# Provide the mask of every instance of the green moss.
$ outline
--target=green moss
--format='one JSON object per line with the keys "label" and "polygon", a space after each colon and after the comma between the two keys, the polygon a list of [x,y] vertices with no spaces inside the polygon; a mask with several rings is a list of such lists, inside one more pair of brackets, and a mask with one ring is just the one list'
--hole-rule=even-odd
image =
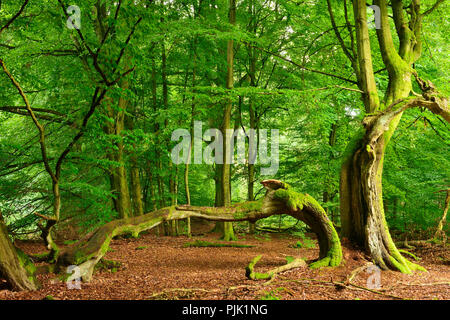
{"label": "green moss", "polygon": [[270,290],[272,291],[263,291],[263,296],[260,297],[260,300],[279,300],[282,298],[278,296],[274,290]]}
{"label": "green moss", "polygon": [[82,250],[78,249],[74,252],[73,259],[72,263],[76,265],[79,265],[87,260],[86,256],[83,254]]}
{"label": "green moss", "polygon": [[246,277],[253,280],[258,280],[269,279],[272,275],[268,273],[262,273],[254,272],[254,267],[258,261],[262,258],[262,255],[259,255],[253,259],[252,260],[246,268]]}
{"label": "green moss", "polygon": [[261,199],[254,201],[248,201],[241,203],[233,205],[237,210],[239,212],[259,211],[261,210],[262,204],[264,199],[262,197]]}
{"label": "green moss", "polygon": [[193,242],[188,242],[184,244],[184,247],[228,247],[247,248],[253,247],[255,246],[250,245],[231,243],[232,244],[226,243],[216,243],[200,240],[196,240]]}
{"label": "green moss", "polygon": [[38,253],[30,255],[30,257],[33,261],[37,262],[35,261],[45,261],[47,260],[49,256],[49,252],[45,252],[43,253]]}
{"label": "green moss", "polygon": [[224,227],[224,231],[223,235],[222,240],[227,241],[236,241],[237,239],[234,233],[233,225],[232,222],[225,222],[223,223]]}
{"label": "green moss", "polygon": [[118,261],[109,260],[105,259],[101,259],[97,264],[95,267],[95,269],[102,270],[109,270],[113,273],[117,272],[119,267],[121,267],[122,263]]}
{"label": "green moss", "polygon": [[312,269],[316,269],[318,268],[331,266],[331,261],[332,259],[328,256],[324,258],[310,264],[309,267]]}
{"label": "green moss", "polygon": [[302,210],[305,199],[305,195],[296,192],[291,189],[279,189],[275,191],[274,196],[275,198],[285,202],[289,210],[295,211],[298,210]]}
{"label": "green moss", "polygon": [[390,261],[394,266],[396,268],[401,272],[407,274],[411,274],[412,272],[411,270],[406,263],[402,263],[396,260],[394,257],[390,256],[389,257]]}

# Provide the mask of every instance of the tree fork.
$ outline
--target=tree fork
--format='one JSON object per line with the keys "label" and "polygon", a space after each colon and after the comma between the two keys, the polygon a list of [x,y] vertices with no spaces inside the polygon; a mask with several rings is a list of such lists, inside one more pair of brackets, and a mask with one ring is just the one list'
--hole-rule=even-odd
{"label": "tree fork", "polygon": [[342,252],[338,236],[331,222],[318,202],[308,195],[295,192],[285,183],[275,180],[266,180],[262,182],[267,191],[265,197],[257,201],[248,201],[228,207],[170,206],[141,216],[117,220],[111,222],[99,228],[94,232],[87,235],[76,243],[62,251],[58,258],[57,265],[59,269],[69,265],[76,265],[80,267],[80,275],[84,281],[90,281],[95,266],[106,253],[112,239],[116,236],[126,234],[137,236],[140,232],[151,229],[166,222],[192,217],[196,217],[213,221],[229,222],[238,221],[249,221],[254,222],[260,219],[276,214],[282,214],[286,213],[305,222],[318,236],[320,249],[319,260],[313,263],[310,267],[337,266],[342,262]]}

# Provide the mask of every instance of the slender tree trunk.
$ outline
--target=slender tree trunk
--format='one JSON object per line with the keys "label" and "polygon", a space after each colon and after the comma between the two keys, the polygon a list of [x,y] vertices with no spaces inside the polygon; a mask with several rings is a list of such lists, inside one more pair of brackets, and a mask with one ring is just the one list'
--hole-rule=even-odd
{"label": "slender tree trunk", "polygon": [[[450,121],[450,114],[446,101],[436,92],[431,84],[420,79],[412,66],[421,54],[421,13],[419,1],[412,1],[410,7],[409,24],[406,20],[405,9],[401,1],[391,1],[393,17],[400,44],[397,52],[391,32],[387,2],[383,0],[375,0],[374,4],[380,8],[379,20],[381,27],[376,31],[382,58],[389,76],[389,81],[383,101],[379,100],[372,63],[372,59],[366,13],[366,2],[362,0],[353,0],[357,52],[356,57],[346,52],[358,67],[353,69],[357,75],[358,85],[363,93],[362,98],[368,115],[363,121],[364,131],[354,138],[354,142],[349,144],[348,155],[342,166],[340,184],[340,206],[342,226],[342,235],[350,239],[364,248],[371,256],[374,262],[383,269],[391,269],[409,273],[422,268],[404,258],[397,249],[390,235],[386,220],[383,206],[382,185],[383,164],[386,147],[396,128],[405,110],[417,106],[424,107]],[[409,96],[412,87],[411,79],[413,73],[422,91],[422,97]],[[335,27],[331,10],[329,8],[331,21]],[[339,39],[339,31],[334,27],[336,33]]]}
{"label": "slender tree trunk", "polygon": [[[142,191],[140,179],[140,173],[136,151],[136,146],[137,145],[133,144],[132,149],[130,153],[129,159],[130,165],[130,174],[131,194],[131,198],[133,210],[133,215],[135,216],[144,215],[144,207],[142,199]],[[125,123],[128,131],[132,131],[134,128],[134,121],[131,116],[126,116]],[[132,111],[135,113],[136,109],[135,106]]]}
{"label": "slender tree trunk", "polygon": [[[334,190],[330,190],[330,184],[329,174],[327,174],[324,185],[325,190],[323,192],[322,199],[324,204],[328,203],[328,202],[332,201],[331,196]],[[337,123],[333,123],[331,127],[331,129],[328,141],[328,144],[332,149],[335,145],[336,141]],[[328,161],[328,172],[329,170],[330,164],[331,160],[332,162],[333,156],[331,151],[330,154]],[[328,216],[330,210],[327,205],[326,209],[325,210]],[[335,215],[331,214],[332,218],[331,220],[334,221],[334,216]]]}
{"label": "slender tree trunk", "polygon": [[445,233],[443,229],[444,224],[446,223],[446,219],[449,208],[450,200],[450,188],[446,193],[446,197],[445,202],[444,209],[442,217],[439,222],[438,226],[434,235],[434,238],[437,239],[442,235],[443,235],[445,239]]}
{"label": "slender tree trunk", "polygon": [[[223,164],[218,165],[220,176],[220,181],[219,179],[220,186],[219,190],[221,195],[218,202],[220,206],[231,206],[231,166],[228,159],[230,159],[232,151],[231,148],[231,141],[227,136],[225,131],[231,127],[231,120],[232,102],[228,101],[225,105],[223,113],[223,120],[221,130],[223,137]],[[234,43],[233,40],[228,40],[227,47],[227,64],[226,87],[228,89],[233,89],[233,83]],[[233,226],[231,222],[223,222],[223,239],[227,241],[234,240],[236,239],[233,229]],[[235,0],[229,0],[229,22],[234,25],[236,18],[236,5]]]}
{"label": "slender tree trunk", "polygon": [[[114,144],[117,149],[108,151],[108,158],[113,161],[117,162],[120,165],[110,168],[111,174],[110,180],[112,184],[111,187],[116,197],[114,201],[116,210],[119,214],[120,218],[127,218],[132,214],[131,203],[127,175],[124,153],[124,145],[122,139],[122,132],[124,129],[124,121],[127,102],[124,98],[120,97],[118,104],[119,110],[115,112],[111,106],[112,99],[108,99],[108,116],[114,120],[114,123],[106,123],[104,127],[105,133],[116,136],[117,140]],[[123,88],[128,88],[128,81],[122,81],[120,85]]]}
{"label": "slender tree trunk", "polygon": [[[155,167],[157,168],[156,180],[157,186],[159,207],[161,208],[165,206],[164,191],[164,184],[161,173],[162,172],[161,153],[160,149],[161,145],[159,134],[160,126],[158,122],[155,122],[154,127],[154,131],[156,136],[155,151],[155,159],[156,163]],[[155,112],[158,110],[157,97],[157,91],[156,70],[156,66],[155,61],[156,60],[152,59],[152,70],[151,79],[152,99],[153,109]]]}

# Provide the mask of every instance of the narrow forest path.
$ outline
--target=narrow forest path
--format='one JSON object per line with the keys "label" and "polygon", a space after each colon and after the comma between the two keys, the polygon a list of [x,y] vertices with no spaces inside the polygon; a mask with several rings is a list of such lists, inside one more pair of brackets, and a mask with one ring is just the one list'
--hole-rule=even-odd
{"label": "narrow forest path", "polygon": [[[185,236],[173,237],[159,237],[153,234],[143,234],[137,239],[123,239],[113,240],[105,259],[121,262],[121,266],[114,273],[109,270],[97,270],[91,282],[81,284],[81,290],[69,290],[65,283],[51,281],[57,276],[50,274],[37,276],[44,286],[41,290],[34,292],[13,292],[5,290],[4,285],[0,281],[0,299],[42,299],[49,295],[57,299],[258,299],[269,298],[292,299],[393,299],[389,296],[377,294],[355,288],[343,288],[330,283],[344,281],[354,269],[367,263],[364,256],[358,251],[350,249],[344,244],[343,250],[346,262],[341,267],[316,270],[305,268],[287,271],[266,286],[263,281],[252,281],[245,278],[245,266],[256,256],[262,253],[263,257],[256,267],[257,271],[264,271],[286,264],[286,256],[301,257],[310,260],[318,257],[318,248],[293,248],[299,238],[285,234],[240,235],[237,243],[255,245],[251,248],[213,247],[200,248],[184,247],[185,243],[198,239],[217,242],[217,234],[208,234],[190,239]],[[423,299],[450,299],[450,266],[445,264],[441,258],[449,259],[449,250],[434,246],[419,248],[413,253],[422,258],[421,263],[429,272],[409,275],[391,271],[382,271],[380,279],[381,285],[380,292],[404,298]],[[27,253],[36,253],[42,251],[42,244],[30,242],[18,242],[17,245]],[[352,282],[365,288],[369,273],[362,270]],[[316,279],[311,281],[303,279]]]}

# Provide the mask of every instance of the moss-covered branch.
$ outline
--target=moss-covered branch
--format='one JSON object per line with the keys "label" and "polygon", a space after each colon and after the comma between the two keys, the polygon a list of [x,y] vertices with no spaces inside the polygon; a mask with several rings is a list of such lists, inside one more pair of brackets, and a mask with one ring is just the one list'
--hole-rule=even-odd
{"label": "moss-covered branch", "polygon": [[76,265],[80,267],[81,276],[85,282],[90,280],[95,266],[106,253],[112,239],[116,236],[126,234],[131,234],[136,237],[142,231],[151,229],[167,221],[183,219],[190,217],[196,217],[213,221],[255,221],[276,214],[289,214],[303,221],[311,227],[318,237],[320,249],[319,262],[313,266],[338,266],[342,259],[342,253],[338,236],[332,224],[319,204],[311,196],[298,193],[294,191],[285,183],[275,180],[266,180],[262,182],[267,190],[266,196],[258,201],[250,201],[236,204],[230,207],[171,206],[140,216],[113,221],[103,226],[63,251],[58,258],[57,266],[62,267],[70,265]]}

